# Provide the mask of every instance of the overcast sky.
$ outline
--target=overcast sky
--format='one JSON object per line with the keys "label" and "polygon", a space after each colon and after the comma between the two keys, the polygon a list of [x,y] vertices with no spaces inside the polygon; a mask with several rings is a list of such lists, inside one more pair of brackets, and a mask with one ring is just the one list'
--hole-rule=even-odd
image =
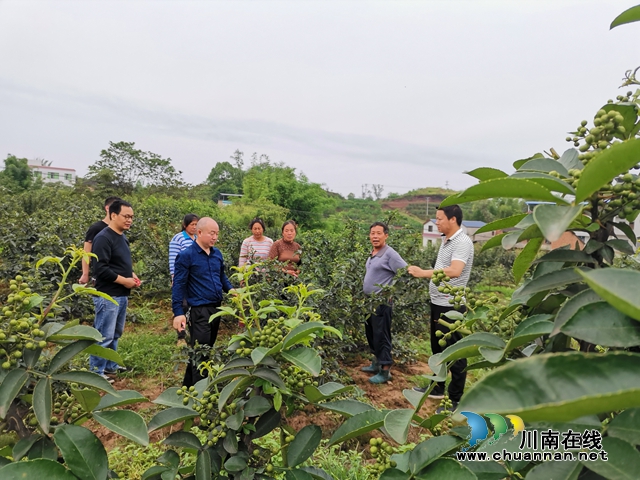
{"label": "overcast sky", "polygon": [[625,71],[640,66],[640,23],[609,29],[610,21],[638,0],[391,1],[95,1],[0,0],[0,155],[48,159],[54,166],[75,168],[82,176],[110,141],[135,141],[137,148],[170,157],[189,183],[202,183],[213,166],[239,149],[249,158],[254,151],[291,166],[334,192],[360,195],[362,184],[383,184],[385,194],[429,186],[468,187],[476,181],[462,172],[481,166],[509,169],[513,161],[553,147],[560,153],[568,147],[565,133],[592,116],[606,100],[626,91],[618,89]]}

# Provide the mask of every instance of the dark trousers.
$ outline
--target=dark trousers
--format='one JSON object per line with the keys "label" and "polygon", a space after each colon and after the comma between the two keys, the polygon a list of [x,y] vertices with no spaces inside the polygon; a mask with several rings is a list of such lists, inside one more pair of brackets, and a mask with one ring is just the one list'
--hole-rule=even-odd
{"label": "dark trousers", "polygon": [[[453,322],[443,315],[447,313],[455,308],[436,305],[430,303],[431,314],[430,327],[430,341],[433,354],[440,353],[461,339],[462,335],[458,332],[453,333],[447,340],[447,347],[441,347],[438,342],[442,337],[438,338],[435,331],[441,331],[446,334],[451,330],[437,322],[441,317],[448,322]],[[453,362],[450,367],[452,378],[448,389],[449,397],[452,401],[459,402],[463,394],[467,375],[464,370],[467,366],[467,359],[460,359]],[[445,389],[445,383],[439,382],[433,393],[444,393]],[[459,312],[464,313],[467,309],[461,306]]]}
{"label": "dark trousers", "polygon": [[371,352],[374,354],[379,364],[384,366],[393,364],[391,353],[392,346],[391,333],[392,306],[385,304],[378,306],[375,312],[366,319],[365,326],[365,331]]}
{"label": "dark trousers", "polygon": [[[200,345],[214,346],[217,337],[220,321],[218,317],[209,323],[209,318],[218,311],[220,304],[191,307],[189,311],[188,325],[190,338],[189,343],[189,347],[194,347],[196,342]],[[183,385],[187,387],[194,385],[205,377],[200,372],[198,368],[200,361],[198,352],[195,352],[194,357],[191,357],[187,366],[183,382]]]}

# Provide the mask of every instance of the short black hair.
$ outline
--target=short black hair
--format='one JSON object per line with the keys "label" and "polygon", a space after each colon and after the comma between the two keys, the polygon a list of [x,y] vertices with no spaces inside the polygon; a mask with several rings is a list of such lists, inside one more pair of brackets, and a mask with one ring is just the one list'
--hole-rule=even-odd
{"label": "short black hair", "polygon": [[297,233],[297,225],[295,221],[293,220],[289,220],[285,222],[284,223],[281,231],[283,232],[285,227],[288,225],[292,225]]}
{"label": "short black hair", "polygon": [[389,230],[388,225],[382,222],[375,222],[370,226],[369,230],[371,231],[373,227],[379,226],[383,228],[384,233],[388,235],[389,234]]}
{"label": "short black hair", "polygon": [[458,226],[461,226],[463,218],[463,214],[461,209],[459,205],[455,204],[456,205],[451,205],[443,207],[438,206],[438,210],[442,210],[449,221],[453,217],[455,217]]}
{"label": "short black hair", "polygon": [[121,199],[116,199],[109,207],[109,217],[110,219],[112,214],[120,214],[122,207],[128,207],[132,208],[132,205],[128,202],[125,201]]}
{"label": "short black hair", "polygon": [[190,213],[186,215],[185,215],[182,222],[182,231],[186,230],[186,229],[194,220],[198,222],[199,218],[196,214]]}
{"label": "short black hair", "polygon": [[261,218],[257,217],[253,219],[252,219],[249,224],[249,229],[252,229],[255,224],[257,223],[261,225],[264,232],[266,229],[266,227],[264,222]]}
{"label": "short black hair", "polygon": [[104,207],[109,207],[113,202],[117,200],[121,200],[119,197],[115,196],[111,196],[106,198],[104,203]]}

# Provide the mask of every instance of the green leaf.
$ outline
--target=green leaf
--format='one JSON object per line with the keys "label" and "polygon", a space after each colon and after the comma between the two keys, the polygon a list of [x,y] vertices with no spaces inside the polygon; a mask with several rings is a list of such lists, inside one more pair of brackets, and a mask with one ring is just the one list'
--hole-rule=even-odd
{"label": "green leaf", "polygon": [[[138,403],[147,402],[148,399],[136,391],[132,390],[118,390],[118,396],[107,394],[101,397],[99,402],[95,409],[96,410],[103,410],[109,408],[118,407]],[[181,401],[178,406],[183,407]]]}
{"label": "green leaf", "polygon": [[509,341],[505,349],[505,353],[521,346],[529,343],[539,337],[550,334],[553,328],[553,324],[550,320],[554,316],[545,314],[540,314],[529,317],[516,327],[513,337]]}
{"label": "green leaf", "polygon": [[537,158],[547,158],[544,155],[539,152],[528,158],[517,160],[513,163],[513,167],[517,170],[523,165],[529,161],[529,160]]}
{"label": "green leaf", "polygon": [[593,264],[597,262],[592,256],[587,254],[583,251],[558,248],[547,253],[532,263],[536,264],[546,262],[560,262],[583,263]]}
{"label": "green leaf", "polygon": [[51,381],[49,377],[42,377],[37,383],[33,392],[33,411],[44,434],[49,434],[50,422],[52,414],[52,400]]}
{"label": "green leaf", "polygon": [[344,422],[333,434],[329,442],[329,446],[339,443],[377,429],[384,425],[384,419],[386,415],[386,411],[371,410],[355,415]]}
{"label": "green leaf", "polygon": [[481,167],[465,173],[481,181],[490,180],[490,179],[507,177],[508,175],[504,172],[498,169],[487,167]]}
{"label": "green leaf", "polygon": [[[224,464],[224,469],[230,472],[238,472],[242,470],[247,467],[247,460],[240,456],[231,456]],[[209,480],[210,477],[207,477],[207,480]]]}
{"label": "green leaf", "polygon": [[176,393],[179,389],[179,387],[170,387],[162,392],[152,403],[172,407],[177,407],[182,408],[186,406],[183,403],[183,397]]}
{"label": "green leaf", "polygon": [[[501,480],[508,477],[508,474],[505,468],[500,464],[494,461],[479,462],[477,461],[461,461],[460,463],[472,471],[478,480]],[[553,477],[548,477],[544,480],[548,480]]]}
{"label": "green leaf", "polygon": [[241,377],[233,380],[228,384],[224,387],[220,394],[218,401],[218,406],[219,412],[221,412],[229,399],[238,390],[244,388],[252,382],[252,377]]}
{"label": "green leaf", "polygon": [[[209,480],[212,478],[212,474],[211,459],[208,451],[200,451],[197,457],[195,469],[195,480]],[[246,467],[246,461],[245,464]]]}
{"label": "green leaf", "polygon": [[579,159],[579,155],[578,151],[574,148],[570,148],[564,152],[558,161],[561,164],[565,167],[567,171],[573,169],[581,170],[585,167]]}
{"label": "green leaf", "polygon": [[513,272],[515,283],[518,284],[523,276],[530,267],[538,252],[543,242],[543,237],[530,240],[513,263]]}
{"label": "green leaf", "polygon": [[49,336],[46,340],[53,342],[57,342],[73,340],[91,340],[98,342],[102,340],[103,336],[99,331],[92,327],[84,325],[77,325],[69,328],[63,328],[53,335]]}
{"label": "green leaf", "polygon": [[259,416],[268,411],[272,408],[271,404],[268,399],[259,395],[257,395],[250,398],[244,406],[244,415],[248,417],[254,417]]}
{"label": "green leaf", "polygon": [[481,252],[483,252],[492,248],[494,248],[502,245],[503,238],[504,239],[507,235],[507,233],[502,233],[492,237],[486,242],[482,245]]}
{"label": "green leaf", "polygon": [[476,332],[462,339],[446,348],[441,354],[439,359],[438,364],[442,364],[463,358],[466,358],[478,355],[478,348],[484,346],[502,349],[506,346],[505,342],[499,337],[493,334],[485,332]]}
{"label": "green leaf", "polygon": [[511,178],[500,178],[482,182],[465,190],[459,194],[447,197],[440,205],[445,206],[473,201],[498,197],[503,198],[521,198],[527,200],[534,200],[567,203],[567,202],[553,195],[550,190],[532,181],[523,179]]}
{"label": "green leaf", "polygon": [[77,477],[75,476],[61,464],[56,461],[45,459],[36,459],[26,462],[12,463],[0,468],[0,477],[4,480],[46,479],[49,480],[77,480]]}
{"label": "green leaf", "polygon": [[617,310],[605,301],[591,303],[582,307],[560,328],[561,332],[574,338],[607,347],[630,347],[640,345],[640,323]]}
{"label": "green leaf", "polygon": [[[526,422],[542,420],[555,421],[568,421],[581,416],[640,406],[640,385],[637,380],[640,375],[640,355],[624,352],[610,352],[605,355],[576,352],[567,352],[544,355],[537,355],[508,363],[482,377],[462,398],[457,411],[470,411],[478,413],[516,414]],[[454,419],[464,420],[459,413],[454,415]],[[510,385],[508,390],[503,385]]]}
{"label": "green leaf", "polygon": [[96,388],[116,396],[118,396],[117,392],[108,381],[97,374],[92,372],[76,371],[72,371],[59,374],[56,374],[51,377],[54,380],[70,383],[76,383]]}
{"label": "green leaf", "polygon": [[290,467],[294,467],[300,465],[311,456],[319,445],[322,437],[322,429],[316,425],[308,425],[299,431],[292,442],[289,445],[287,451],[287,463]]}
{"label": "green leaf", "polygon": [[143,446],[148,446],[149,442],[149,438],[146,425],[142,417],[138,414],[130,410],[118,410],[114,411],[94,412],[93,416],[96,421],[110,430],[123,436]]}
{"label": "green leaf", "polygon": [[547,480],[551,479],[556,480],[577,480],[579,474],[583,467],[583,465],[577,461],[570,462],[566,461],[549,461],[536,466],[526,475],[526,480]]}
{"label": "green leaf", "polygon": [[451,458],[439,458],[431,464],[416,477],[416,480],[431,479],[443,479],[468,480],[477,480],[476,475],[472,471],[462,464]]}
{"label": "green leaf", "polygon": [[280,376],[275,371],[268,368],[258,368],[253,372],[253,376],[266,380],[275,386],[285,391],[286,387],[284,382]]}
{"label": "green leaf", "polygon": [[322,361],[315,349],[307,347],[300,347],[295,349],[284,352],[282,352],[282,357],[288,361],[314,376],[318,376],[320,374]]}
{"label": "green leaf", "polygon": [[620,222],[612,222],[615,227],[623,232],[631,242],[634,247],[636,246],[637,240],[635,233],[628,223]]}
{"label": "green leaf", "polygon": [[283,341],[283,350],[286,350],[300,341],[304,339],[317,332],[321,331],[325,328],[325,324],[321,322],[307,322],[301,324],[297,326],[289,332]]}
{"label": "green leaf", "polygon": [[609,423],[607,430],[608,435],[614,437],[624,440],[634,445],[640,445],[640,410],[639,408],[625,410],[618,415]]}
{"label": "green leaf", "polygon": [[[409,459],[409,469],[414,475],[420,472],[437,459],[466,442],[465,440],[457,437],[446,435],[433,437],[417,445],[411,452]],[[447,478],[445,477],[434,477],[437,478]]]}
{"label": "green leaf", "polygon": [[594,193],[621,173],[625,173],[637,163],[640,155],[640,139],[635,138],[624,142],[614,144],[609,148],[599,153],[589,161],[583,170],[576,191],[575,205],[587,199]]}
{"label": "green leaf", "polygon": [[589,289],[584,291],[583,291],[567,300],[561,307],[556,315],[553,329],[550,336],[554,336],[560,333],[562,328],[567,321],[574,316],[579,309],[586,305],[602,301],[602,300],[593,290]]}
{"label": "green leaf", "polygon": [[287,470],[285,473],[285,480],[313,480],[313,476],[303,469],[294,469],[292,470]]}
{"label": "green leaf", "polygon": [[548,190],[558,192],[563,194],[572,195],[576,193],[572,186],[557,178],[546,173],[525,171],[527,172],[517,172],[511,175],[510,178],[527,179],[536,183],[548,189]]}
{"label": "green leaf", "polygon": [[618,239],[613,239],[604,243],[610,246],[616,250],[629,255],[635,255],[635,248],[630,245],[626,240]]}
{"label": "green leaf", "polygon": [[99,393],[93,390],[89,389],[76,389],[72,388],[71,391],[72,394],[85,412],[89,412],[93,410],[101,401],[101,397]]}
{"label": "green leaf", "polygon": [[41,434],[33,434],[17,441],[12,450],[11,455],[15,461],[19,461],[28,454],[29,451],[36,442],[43,437]]}
{"label": "green leaf", "polygon": [[83,427],[72,425],[62,425],[56,428],[54,435],[54,440],[60,451],[64,459],[66,464],[73,474],[83,480],[103,480],[107,477],[108,471],[108,460],[106,450],[98,438],[89,430]]}
{"label": "green leaf", "polygon": [[638,21],[640,21],[640,5],[637,5],[626,10],[615,18],[611,24],[610,29],[614,28],[621,25]]}
{"label": "green leaf", "polygon": [[476,234],[498,230],[502,230],[513,227],[519,223],[522,220],[530,214],[524,213],[504,218],[488,223],[481,227],[476,231]]}
{"label": "green leaf", "polygon": [[261,416],[255,424],[256,430],[252,435],[253,438],[259,438],[269,433],[279,426],[281,421],[281,416],[279,412],[274,409],[272,409]]}
{"label": "green leaf", "polygon": [[10,371],[5,377],[1,385],[0,392],[0,418],[4,419],[6,416],[13,401],[25,384],[29,376],[27,372],[19,367]]}
{"label": "green leaf", "polygon": [[304,390],[305,395],[311,403],[315,403],[354,389],[354,386],[347,386],[334,382],[328,382],[318,387],[311,385],[305,385]]}
{"label": "green leaf", "polygon": [[310,474],[313,479],[318,480],[335,480],[334,478],[323,470],[317,467],[313,466],[305,466],[298,469],[307,473]]}
{"label": "green leaf", "polygon": [[38,439],[29,450],[28,455],[29,460],[33,460],[39,458],[43,458],[56,461],[58,460],[58,451],[56,446],[47,435]]}
{"label": "green leaf", "polygon": [[101,346],[96,344],[94,344],[85,349],[85,353],[107,359],[116,363],[119,365],[124,365],[124,362],[120,355],[114,350],[107,348]]}
{"label": "green leaf", "polygon": [[640,283],[640,272],[629,269],[607,268],[588,271],[583,271],[579,273],[594,291],[610,304],[623,313],[635,319],[640,321],[640,298],[637,287]]}
{"label": "green leaf", "polygon": [[195,450],[198,450],[202,448],[202,444],[196,435],[190,432],[179,431],[173,433],[166,438],[163,442],[164,444],[173,446],[177,447],[188,448]]}
{"label": "green leaf", "polygon": [[198,416],[198,413],[189,408],[185,408],[173,407],[159,412],[151,419],[148,425],[148,432],[149,432]]}
{"label": "green leaf", "polygon": [[397,409],[389,412],[384,419],[384,426],[389,436],[396,442],[403,445],[407,439],[410,425],[412,421],[414,413],[414,409]]}
{"label": "green leaf", "polygon": [[617,480],[637,480],[640,469],[640,452],[632,445],[619,438],[611,437],[605,437],[602,441],[602,446],[608,457],[608,462],[600,459],[593,461],[584,462],[588,469],[593,471],[608,479]]}
{"label": "green leaf", "polygon": [[569,175],[567,169],[557,160],[550,158],[543,157],[541,158],[535,158],[528,161],[519,168],[518,167],[518,171],[534,171],[548,173],[553,171],[557,172],[564,177],[568,177]]}
{"label": "green leaf", "polygon": [[391,468],[384,471],[379,478],[379,480],[410,480],[412,477],[410,473],[407,473],[397,469],[398,468]]}
{"label": "green leaf", "polygon": [[355,400],[348,399],[346,400],[341,400],[319,404],[317,406],[340,414],[348,418],[363,412],[375,409],[371,405]]}
{"label": "green leaf", "polygon": [[525,296],[540,292],[542,292],[574,283],[582,281],[582,277],[580,272],[587,271],[585,267],[571,268],[565,268],[542,275],[535,278],[523,286],[519,293],[521,296]]}
{"label": "green leaf", "polygon": [[563,206],[543,204],[539,204],[534,208],[533,217],[544,236],[549,242],[553,242],[559,239],[567,230],[569,226],[575,219],[579,217],[583,209],[583,205],[573,206]]}
{"label": "green leaf", "polygon": [[223,370],[213,379],[212,384],[216,384],[224,382],[241,377],[246,377],[250,375],[249,371],[245,369],[232,369],[230,370]]}
{"label": "green leaf", "polygon": [[240,409],[235,413],[226,418],[226,424],[229,429],[237,431],[240,427],[244,418],[244,413],[243,409]]}
{"label": "green leaf", "polygon": [[283,342],[280,342],[271,348],[261,347],[254,348],[251,353],[251,359],[254,365],[258,365],[266,358],[274,355],[280,352],[283,346]]}

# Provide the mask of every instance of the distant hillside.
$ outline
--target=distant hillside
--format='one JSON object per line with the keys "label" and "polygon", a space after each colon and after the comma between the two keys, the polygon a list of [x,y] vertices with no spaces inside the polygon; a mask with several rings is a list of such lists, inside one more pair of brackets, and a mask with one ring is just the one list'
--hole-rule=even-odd
{"label": "distant hillside", "polygon": [[451,195],[458,193],[457,191],[433,187],[428,187],[411,191],[403,195],[397,195],[393,194],[381,201],[383,210],[398,210],[423,222],[430,218],[434,218],[437,207],[443,199]]}

